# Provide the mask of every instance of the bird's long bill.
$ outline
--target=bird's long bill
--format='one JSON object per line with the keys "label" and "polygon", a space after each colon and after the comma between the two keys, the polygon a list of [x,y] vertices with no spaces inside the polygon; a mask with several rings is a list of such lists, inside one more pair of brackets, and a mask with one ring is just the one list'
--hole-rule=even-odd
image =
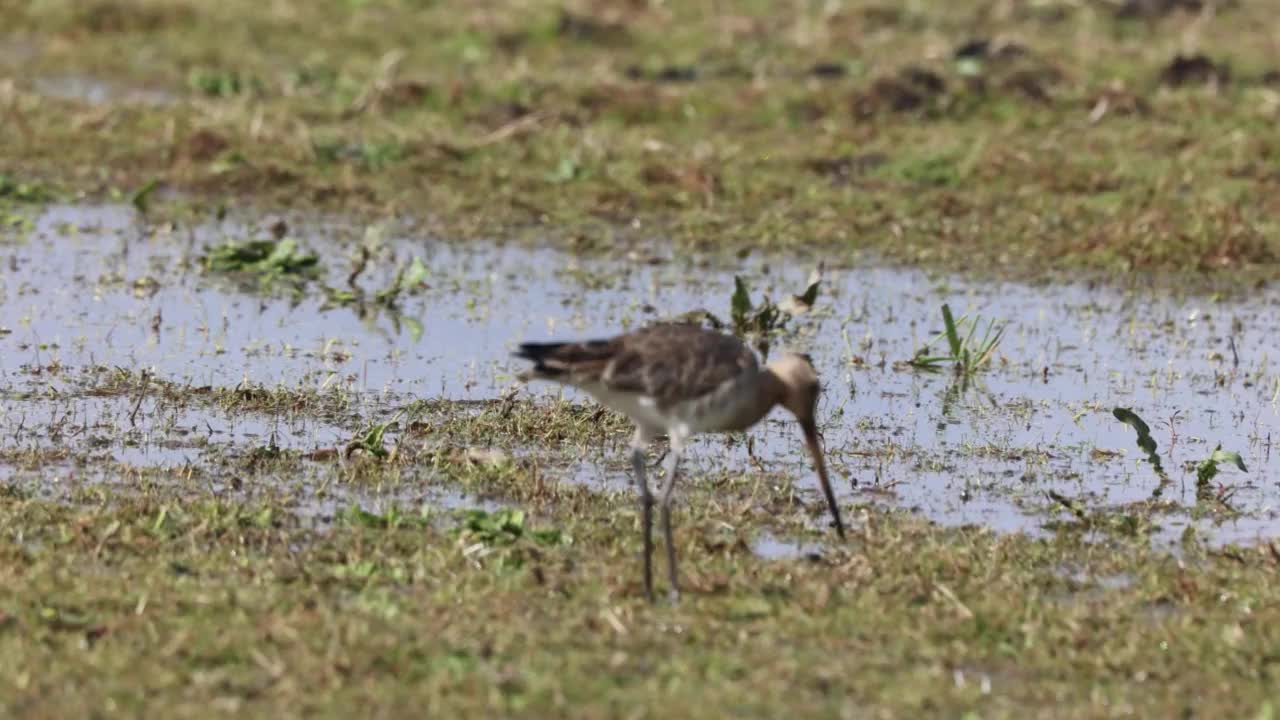
{"label": "bird's long bill", "polygon": [[813,459],[815,470],[818,476],[838,533],[841,538],[845,536],[844,527],[839,510],[827,472],[823,453],[819,441],[816,425],[813,420],[801,420],[800,424],[804,433],[806,445]]}

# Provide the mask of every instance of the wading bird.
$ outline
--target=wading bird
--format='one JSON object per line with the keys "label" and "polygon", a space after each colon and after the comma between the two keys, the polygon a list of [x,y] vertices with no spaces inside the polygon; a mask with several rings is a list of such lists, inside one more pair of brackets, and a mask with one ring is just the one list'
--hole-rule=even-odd
{"label": "wading bird", "polygon": [[515,356],[533,361],[535,366],[519,375],[522,381],[545,380],[580,388],[604,405],[629,417],[636,427],[630,444],[632,467],[640,495],[643,529],[643,559],[646,595],[652,600],[652,509],[655,502],[646,478],[645,449],[652,441],[665,433],[670,447],[666,460],[666,477],[658,498],[666,548],[671,599],[679,597],[671,520],[671,499],[681,452],[688,438],[699,433],[745,430],[763,419],[778,404],[790,411],[800,424],[838,534],[844,538],[844,528],[827,473],[816,426],[815,412],[820,390],[819,378],[809,358],[791,353],[761,367],[754,352],[738,338],[686,324],[660,324],[606,339],[578,342],[521,344]]}

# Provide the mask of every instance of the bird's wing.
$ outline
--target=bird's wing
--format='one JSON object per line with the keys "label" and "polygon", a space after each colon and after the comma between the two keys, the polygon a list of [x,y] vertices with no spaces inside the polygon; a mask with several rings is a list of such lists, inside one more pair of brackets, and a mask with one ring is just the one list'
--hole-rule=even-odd
{"label": "bird's wing", "polygon": [[522,379],[540,379],[571,383],[584,380],[591,381],[597,380],[617,353],[618,345],[615,338],[611,339],[578,342],[522,343],[514,355],[535,362],[534,368],[520,374]]}
{"label": "bird's wing", "polygon": [[708,394],[727,382],[758,369],[756,354],[738,338],[687,324],[660,324],[611,339],[612,356],[599,378],[605,386],[618,391],[640,393],[654,398],[662,407]]}

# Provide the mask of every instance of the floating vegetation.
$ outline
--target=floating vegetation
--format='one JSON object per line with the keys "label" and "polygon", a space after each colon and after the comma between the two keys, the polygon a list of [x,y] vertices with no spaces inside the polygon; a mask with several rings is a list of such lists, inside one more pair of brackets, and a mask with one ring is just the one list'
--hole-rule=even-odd
{"label": "floating vegetation", "polygon": [[768,335],[781,329],[788,317],[766,294],[758,304],[752,302],[747,282],[740,276],[735,275],[734,280],[735,289],[731,299],[731,311],[732,329],[736,334],[744,336],[755,335]]}
{"label": "floating vegetation", "polygon": [[403,326],[415,342],[422,337],[424,329],[420,319],[402,314],[401,301],[405,296],[423,290],[430,272],[421,258],[415,255],[398,266],[394,276],[386,286],[373,292],[372,297],[357,281],[368,269],[374,256],[385,250],[385,228],[380,225],[372,225],[367,228],[363,239],[353,259],[352,268],[348,275],[346,288],[325,287],[326,308],[330,306],[345,306],[354,308],[359,315],[368,322],[373,322],[381,313],[388,315],[398,334]]}
{"label": "floating vegetation", "polygon": [[[753,302],[747,281],[740,275],[734,275],[734,291],[730,300],[730,330],[735,334],[754,343],[758,350],[767,357],[773,337],[787,330],[791,319],[810,311],[816,302],[822,281],[823,267],[821,263],[811,274],[804,291],[797,295],[790,295],[777,304],[765,294],[758,303]],[[689,315],[693,317],[701,316],[718,329],[724,329],[724,323],[710,313],[699,311]]]}
{"label": "floating vegetation", "polygon": [[416,255],[408,264],[401,267],[397,272],[394,280],[390,286],[377,292],[375,296],[375,302],[389,308],[395,308],[398,300],[404,293],[421,288],[428,274],[426,266]]}
{"label": "floating vegetation", "polygon": [[300,251],[297,242],[288,238],[277,240],[255,240],[240,242],[232,241],[210,248],[201,261],[206,272],[255,275],[265,283],[281,279],[303,280],[319,275],[320,267],[318,255]]}
{"label": "floating vegetation", "polygon": [[[1203,500],[1213,496],[1212,483],[1220,472],[1219,464],[1226,463],[1233,465],[1242,472],[1248,472],[1242,457],[1239,453],[1222,450],[1221,444],[1218,444],[1208,458],[1200,462],[1196,467],[1197,497]],[[1224,503],[1227,497],[1219,497]]]}

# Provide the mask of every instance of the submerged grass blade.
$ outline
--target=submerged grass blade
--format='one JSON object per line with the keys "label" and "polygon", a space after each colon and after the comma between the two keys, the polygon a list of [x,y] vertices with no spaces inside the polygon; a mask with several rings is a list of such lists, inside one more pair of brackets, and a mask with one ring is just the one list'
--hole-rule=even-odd
{"label": "submerged grass blade", "polygon": [[1133,427],[1137,435],[1137,443],[1140,449],[1143,450],[1156,473],[1163,482],[1168,482],[1169,478],[1163,468],[1161,460],[1157,450],[1158,446],[1151,434],[1149,425],[1138,415],[1128,408],[1116,407],[1113,411],[1113,416],[1119,421]]}
{"label": "submerged grass blade", "polygon": [[149,208],[150,198],[159,185],[159,180],[153,178],[137,190],[132,194],[130,200],[135,209],[145,214]]}
{"label": "submerged grass blade", "polygon": [[745,280],[740,276],[735,275],[734,280],[735,289],[731,299],[731,318],[735,327],[740,329],[746,326],[753,306]]}
{"label": "submerged grass blade", "polygon": [[943,304],[942,308],[942,312],[947,340],[950,347],[952,357],[957,358],[961,357],[962,345],[959,335],[957,324],[953,317],[951,310],[948,304]]}

